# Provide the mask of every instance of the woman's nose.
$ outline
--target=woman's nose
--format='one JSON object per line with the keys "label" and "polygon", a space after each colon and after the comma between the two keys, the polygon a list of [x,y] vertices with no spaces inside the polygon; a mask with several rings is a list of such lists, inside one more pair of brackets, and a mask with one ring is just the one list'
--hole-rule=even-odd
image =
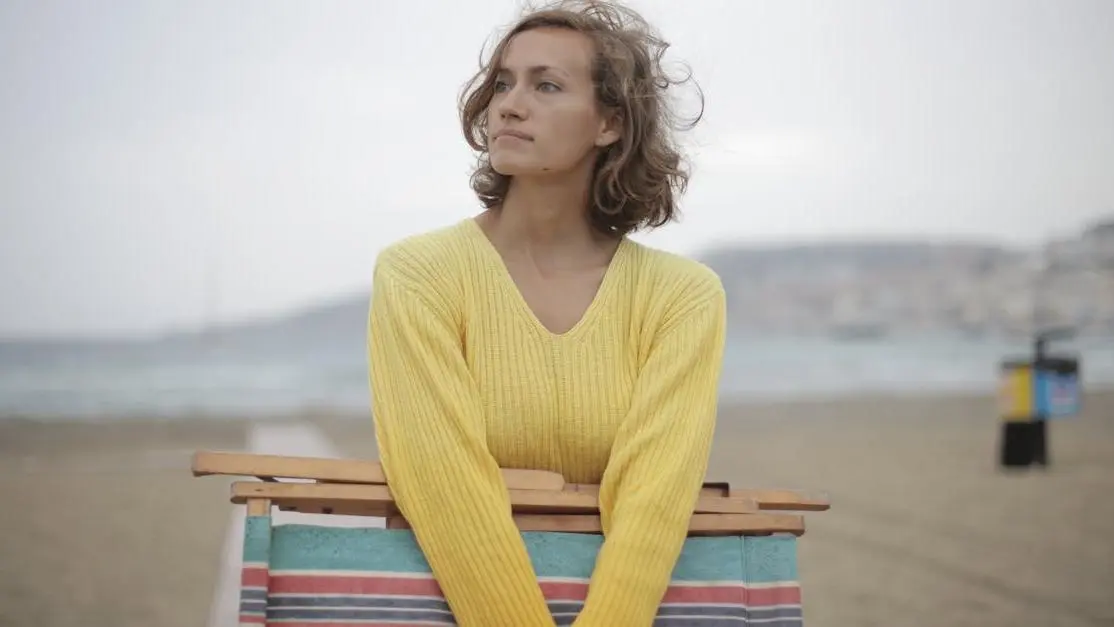
{"label": "woman's nose", "polygon": [[516,86],[503,93],[499,99],[497,110],[500,116],[505,118],[509,117],[513,117],[521,119],[525,117],[526,113],[525,99],[520,86]]}

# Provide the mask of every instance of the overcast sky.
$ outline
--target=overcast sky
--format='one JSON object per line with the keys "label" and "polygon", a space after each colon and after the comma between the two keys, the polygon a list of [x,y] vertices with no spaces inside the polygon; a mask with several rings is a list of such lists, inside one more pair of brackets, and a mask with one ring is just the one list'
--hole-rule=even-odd
{"label": "overcast sky", "polygon": [[[0,11],[0,334],[143,332],[280,311],[368,288],[375,255],[390,240],[460,220],[478,210],[466,179],[472,160],[457,124],[456,99],[461,84],[475,69],[483,42],[517,15],[518,3],[510,0],[337,1],[223,0],[4,1]],[[1089,1],[663,1],[633,1],[672,41],[671,59],[690,64],[707,97],[706,121],[688,141],[695,169],[682,223],[636,239],[688,255],[721,240],[764,242],[843,236],[956,235],[1029,243],[1074,231],[1114,208],[1114,1]]]}

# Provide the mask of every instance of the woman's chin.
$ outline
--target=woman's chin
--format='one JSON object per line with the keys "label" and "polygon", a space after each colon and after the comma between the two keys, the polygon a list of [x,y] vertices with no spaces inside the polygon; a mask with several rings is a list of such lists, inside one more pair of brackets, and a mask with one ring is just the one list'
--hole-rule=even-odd
{"label": "woman's chin", "polygon": [[498,173],[504,176],[516,176],[527,175],[537,172],[539,169],[532,164],[526,163],[519,159],[509,158],[504,158],[500,159],[492,158],[491,163],[491,167]]}

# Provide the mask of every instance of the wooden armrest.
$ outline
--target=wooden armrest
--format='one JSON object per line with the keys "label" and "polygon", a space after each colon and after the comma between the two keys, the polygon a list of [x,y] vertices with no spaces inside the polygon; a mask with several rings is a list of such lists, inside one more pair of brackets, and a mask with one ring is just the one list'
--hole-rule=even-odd
{"label": "wooden armrest", "polygon": [[[805,511],[825,511],[831,508],[827,498],[820,498],[797,491],[784,489],[748,489],[730,488],[727,483],[705,483],[701,491],[701,499],[731,498],[755,501],[760,510]],[[591,484],[567,484],[565,489],[598,495],[599,486]]]}
{"label": "wooden armrest", "polygon": [[[247,481],[233,483],[231,501],[240,505],[252,499],[267,500],[281,509],[306,513],[324,513],[388,517],[398,511],[391,493],[387,485],[274,482]],[[508,490],[513,512],[527,514],[599,514],[598,494],[568,490],[525,490],[512,488]],[[695,513],[756,513],[759,507],[753,500],[733,497],[704,496],[698,500]]]}
{"label": "wooden armrest", "polygon": [[[194,454],[192,462],[193,476],[222,475],[251,476],[267,481],[287,479],[315,480],[319,482],[359,484],[387,484],[386,476],[379,462],[366,460],[352,460],[207,451],[200,451]],[[558,473],[543,471],[505,468],[502,472],[508,488],[523,490],[562,490],[565,485],[564,477]]]}
{"label": "wooden armrest", "polygon": [[[778,533],[789,533],[800,537],[804,532],[804,519],[799,515],[752,513],[748,514],[693,514],[689,528],[688,536],[759,535]],[[514,520],[520,531],[531,531],[602,534],[601,516],[592,515],[514,514]],[[387,529],[411,529],[407,520],[399,514],[387,517]]]}
{"label": "wooden armrest", "polygon": [[817,511],[826,511],[830,509],[830,503],[828,499],[815,496],[792,490],[782,489],[757,489],[735,488],[729,490],[729,496],[739,498],[752,499],[758,503],[761,510]]}
{"label": "wooden armrest", "polygon": [[[311,513],[330,513],[387,517],[398,513],[381,464],[375,461],[268,455],[229,452],[199,451],[192,457],[193,476],[228,475],[256,477],[264,481],[238,482],[233,485],[233,502],[242,504],[251,499],[270,500],[281,509]],[[567,484],[559,473],[524,469],[502,469],[515,513],[526,515],[558,514],[587,515],[598,514],[599,485]],[[704,483],[694,514],[752,514],[764,510],[799,511],[824,511],[830,508],[829,500],[786,489],[733,489],[726,483]]]}

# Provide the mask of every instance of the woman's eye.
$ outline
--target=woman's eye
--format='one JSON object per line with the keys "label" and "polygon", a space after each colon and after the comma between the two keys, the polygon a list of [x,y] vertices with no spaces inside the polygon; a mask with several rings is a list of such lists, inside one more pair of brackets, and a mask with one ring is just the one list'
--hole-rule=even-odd
{"label": "woman's eye", "polygon": [[494,91],[499,92],[506,91],[508,86],[506,81],[500,80],[496,80],[494,84]]}
{"label": "woman's eye", "polygon": [[560,87],[553,83],[548,81],[540,83],[538,87],[541,91],[545,92],[549,92],[560,91]]}

